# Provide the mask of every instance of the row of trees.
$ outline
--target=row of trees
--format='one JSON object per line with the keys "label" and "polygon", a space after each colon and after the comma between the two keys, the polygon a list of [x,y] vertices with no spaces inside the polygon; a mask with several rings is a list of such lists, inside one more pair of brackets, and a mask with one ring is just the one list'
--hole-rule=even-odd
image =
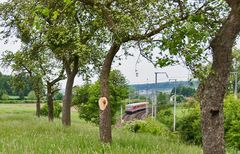
{"label": "row of trees", "polygon": [[[102,142],[107,143],[112,142],[111,123],[111,116],[109,91],[108,81],[112,63],[114,58],[121,48],[126,49],[133,47],[140,50],[140,54],[156,65],[163,66],[179,62],[179,56],[183,59],[186,64],[201,81],[200,91],[202,124],[204,153],[224,153],[223,104],[223,99],[230,71],[232,47],[240,30],[240,4],[239,0],[234,0],[216,1],[212,0],[200,1],[183,1],[179,0],[175,1],[156,0],[146,1],[116,1],[112,0],[104,1],[82,0],[63,0],[59,1],[51,0],[41,0],[35,1],[27,0],[23,1],[17,0],[10,0],[6,3],[3,3],[0,8],[1,13],[0,18],[4,21],[0,24],[5,28],[2,32],[4,39],[12,35],[16,36],[21,40],[22,46],[20,50],[15,53],[11,52],[6,52],[3,62],[10,65],[15,73],[27,73],[32,79],[33,88],[39,101],[41,97],[41,86],[43,86],[43,81],[48,84],[48,91],[49,120],[52,121],[51,109],[52,111],[52,95],[55,91],[55,87],[58,81],[66,77],[67,81],[63,105],[62,123],[65,125],[71,125],[70,114],[70,109],[72,97],[72,87],[75,76],[79,74],[86,78],[93,73],[89,68],[96,68],[97,72],[100,68],[100,96],[105,99],[106,109],[100,110],[99,117],[100,138]],[[213,55],[213,61],[211,69],[208,71],[201,63],[207,62],[207,56],[209,52]],[[124,50],[126,55],[130,54],[128,50]],[[154,53],[155,49],[159,49],[158,53]],[[37,109],[39,109],[39,103],[37,103]]]}

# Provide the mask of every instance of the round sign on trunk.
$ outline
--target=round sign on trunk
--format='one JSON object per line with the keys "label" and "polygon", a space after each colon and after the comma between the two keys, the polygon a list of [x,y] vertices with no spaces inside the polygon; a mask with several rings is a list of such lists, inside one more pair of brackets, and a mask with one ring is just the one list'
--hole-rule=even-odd
{"label": "round sign on trunk", "polygon": [[99,104],[100,111],[101,110],[105,110],[107,105],[108,105],[108,101],[106,97],[101,97],[98,102]]}

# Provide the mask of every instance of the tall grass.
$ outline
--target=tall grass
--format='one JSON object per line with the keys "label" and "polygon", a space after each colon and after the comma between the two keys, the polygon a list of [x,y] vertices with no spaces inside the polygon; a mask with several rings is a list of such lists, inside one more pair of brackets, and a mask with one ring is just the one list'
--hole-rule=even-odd
{"label": "tall grass", "polygon": [[165,154],[195,154],[201,153],[201,149],[198,146],[186,145],[178,140],[165,137],[155,136],[148,134],[140,134],[132,133],[124,129],[113,129],[113,143],[110,145],[104,145],[99,142],[98,126],[94,125],[77,119],[77,114],[73,112],[73,122],[71,127],[62,127],[60,119],[56,120],[52,123],[47,122],[47,118],[38,118],[34,117],[34,105],[31,112],[26,106],[26,110],[12,106],[13,112],[8,111],[12,107],[0,105],[0,153],[15,153],[19,154],[32,153],[67,153],[72,154],[76,153],[83,154],[107,153],[118,154]]}

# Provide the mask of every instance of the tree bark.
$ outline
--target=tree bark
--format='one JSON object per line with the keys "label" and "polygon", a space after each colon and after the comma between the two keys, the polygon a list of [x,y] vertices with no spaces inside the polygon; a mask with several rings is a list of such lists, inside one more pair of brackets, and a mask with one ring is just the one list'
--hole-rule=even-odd
{"label": "tree bark", "polygon": [[55,89],[53,89],[55,84],[64,78],[63,76],[64,70],[64,69],[60,72],[59,76],[50,82],[51,81],[47,81],[47,93],[48,109],[48,118],[49,122],[52,122],[54,119],[54,113],[53,98],[55,92],[57,92],[53,90]]}
{"label": "tree bark", "polygon": [[40,117],[40,96],[37,95],[36,109],[36,116],[39,117]]}
{"label": "tree bark", "polygon": [[48,118],[49,122],[53,122],[54,118],[54,114],[53,116],[54,113],[53,100],[52,85],[50,82],[47,82],[47,96],[48,110]]}
{"label": "tree bark", "polygon": [[106,143],[110,143],[112,142],[111,123],[111,114],[109,98],[109,92],[108,81],[112,63],[113,60],[120,47],[120,44],[114,42],[111,47],[104,61],[104,63],[101,71],[100,80],[100,91],[101,97],[106,97],[108,101],[108,104],[104,110],[100,110],[99,117],[100,115],[100,121],[99,125],[100,137],[101,142]]}
{"label": "tree bark", "polygon": [[37,83],[33,83],[34,91],[37,99],[36,106],[36,116],[39,117],[40,117],[40,109],[41,98],[41,94],[40,90],[41,92],[40,88],[41,90],[40,85],[40,80],[41,79],[37,78]]}
{"label": "tree bark", "polygon": [[232,61],[232,48],[235,40],[240,31],[240,0],[230,0],[232,1],[227,1],[231,8],[230,14],[212,41],[210,45],[212,49],[213,57],[213,61],[212,65],[211,72],[201,87],[200,95],[201,101],[201,123],[203,138],[202,143],[203,141],[203,154],[225,154],[224,141],[224,123],[223,106],[223,102],[224,96],[226,92],[227,83],[230,72],[230,68]]}
{"label": "tree bark", "polygon": [[79,58],[80,57],[76,56],[75,55],[73,63],[73,67],[71,71],[70,65],[66,65],[65,67],[67,75],[67,81],[66,85],[64,98],[63,102],[62,115],[62,124],[66,126],[70,126],[71,124],[71,109],[72,95],[72,91],[74,80],[75,77],[78,72]]}

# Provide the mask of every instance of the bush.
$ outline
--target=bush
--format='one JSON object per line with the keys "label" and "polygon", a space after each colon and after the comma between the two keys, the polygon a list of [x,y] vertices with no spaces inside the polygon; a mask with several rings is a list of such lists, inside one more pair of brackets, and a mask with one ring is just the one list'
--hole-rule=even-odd
{"label": "bush", "polygon": [[[230,95],[225,98],[224,103],[224,122],[225,138],[225,142],[227,145],[229,147],[240,150],[240,130],[239,132],[240,124],[240,99],[236,99],[233,95]],[[178,121],[178,126],[177,130],[178,130],[183,140],[193,143],[197,144],[201,144],[202,137],[201,133],[200,122],[200,110],[199,105],[189,110],[188,114],[182,117]]]}
{"label": "bush", "polygon": [[2,93],[1,99],[4,100],[9,100],[9,95],[5,93],[3,95]]}
{"label": "bush", "polygon": [[200,113],[199,106],[191,109],[190,108],[188,114],[185,115],[177,121],[177,129],[179,132],[182,139],[187,142],[190,143],[198,144],[198,145],[202,143],[201,125],[200,124]]}
{"label": "bush", "polygon": [[180,105],[185,108],[194,108],[199,106],[199,102],[193,98],[188,98],[186,102],[185,102]]}
{"label": "bush", "polygon": [[233,95],[228,95],[230,96],[226,97],[224,104],[224,111],[225,121],[224,125],[225,131],[225,139],[228,146],[240,150],[240,130],[239,132],[240,124],[240,100],[235,98]]}
{"label": "bush", "polygon": [[36,96],[34,91],[30,91],[27,96],[27,99],[30,100],[36,100]]}
{"label": "bush", "polygon": [[[53,105],[54,105],[53,109],[54,107],[54,113],[53,114],[55,118],[59,118],[60,116],[61,111],[62,113],[62,108],[60,104],[58,102],[54,102]],[[40,111],[40,115],[44,116],[48,116],[48,104],[46,103],[41,107]]]}
{"label": "bush", "polygon": [[160,110],[157,115],[157,119],[160,123],[165,124],[171,131],[173,128],[173,109],[171,105],[170,107],[163,109],[164,108],[160,108]]}
{"label": "bush", "polygon": [[126,128],[131,131],[137,133],[149,133],[155,135],[163,136],[167,136],[172,135],[170,131],[168,130],[166,126],[162,124],[157,121],[150,118],[147,119],[143,121],[141,120],[132,121],[134,122],[128,124],[127,126],[126,124]]}

